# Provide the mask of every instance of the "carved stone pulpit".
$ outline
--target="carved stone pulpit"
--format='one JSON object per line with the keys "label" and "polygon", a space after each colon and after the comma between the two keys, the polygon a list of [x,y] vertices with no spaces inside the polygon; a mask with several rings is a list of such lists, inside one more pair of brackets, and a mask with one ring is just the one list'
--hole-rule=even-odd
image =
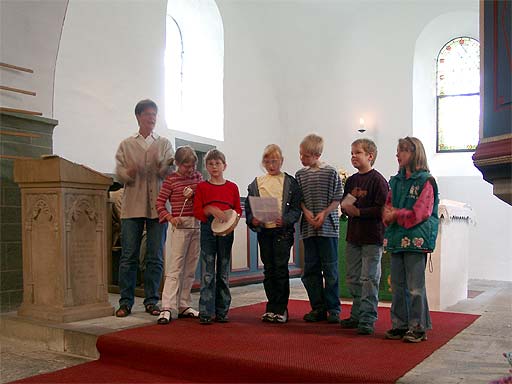
{"label": "carved stone pulpit", "polygon": [[73,163],[57,156],[51,156],[41,159],[30,159],[16,160],[14,166],[14,179],[21,188],[22,210],[23,291],[23,301],[17,315],[58,322],[70,322],[112,315],[113,309],[108,300],[107,259],[107,189],[113,183],[111,178],[84,166]]}

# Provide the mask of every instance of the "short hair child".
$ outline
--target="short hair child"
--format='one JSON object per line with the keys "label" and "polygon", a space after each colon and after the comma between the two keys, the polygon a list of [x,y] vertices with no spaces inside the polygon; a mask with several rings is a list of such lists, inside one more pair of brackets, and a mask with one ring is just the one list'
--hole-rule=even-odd
{"label": "short hair child", "polygon": [[339,316],[341,311],[338,288],[338,253],[339,221],[337,208],[342,197],[343,190],[340,177],[335,168],[320,161],[323,149],[323,138],[316,134],[309,134],[300,143],[300,158],[304,168],[298,170],[295,176],[299,184],[303,196],[301,206],[303,213],[300,223],[301,233],[305,250],[305,259],[302,280],[308,294],[312,310],[303,316],[305,321],[312,322],[326,320],[330,323],[339,323]]}
{"label": "short hair child", "polygon": [[[281,171],[283,160],[281,148],[275,144],[270,144],[264,149],[261,163],[266,170],[266,174],[255,178],[253,182],[248,186],[248,197],[245,202],[246,222],[250,229],[256,232],[262,261],[264,266],[264,287],[267,298],[266,310],[260,319],[265,322],[287,323],[288,319],[288,312],[287,308],[290,291],[288,263],[290,255],[290,251],[294,241],[294,225],[301,216],[301,195],[299,185],[293,177]],[[279,217],[275,222],[263,222],[254,217],[250,202],[250,196],[275,198],[277,201]]]}
{"label": "short hair child", "polygon": [[351,163],[359,172],[347,178],[344,189],[344,198],[341,204],[342,211],[349,216],[346,237],[346,282],[353,299],[350,317],[342,320],[340,325],[344,328],[358,328],[358,334],[367,335],[373,333],[378,314],[378,296],[381,271],[381,263],[384,228],[381,214],[389,188],[386,180],[379,172],[372,168],[377,154],[377,147],[372,140],[364,138],[353,141],[351,148]]}
{"label": "short hair child", "polygon": [[228,218],[225,211],[233,209],[239,217],[241,213],[241,208],[239,191],[237,185],[223,177],[223,173],[227,165],[225,155],[217,149],[210,149],[205,156],[205,165],[210,177],[208,181],[204,181],[198,184],[194,200],[194,216],[201,221],[201,234],[200,238],[201,250],[200,254],[201,266],[201,282],[199,306],[199,315],[200,323],[205,325],[210,324],[214,321],[221,323],[228,322],[228,313],[231,301],[231,296],[229,288],[229,274],[232,244],[234,240],[234,233],[232,232],[224,236],[216,236],[213,232],[211,226],[214,217],[225,222]]}
{"label": "short hair child", "polygon": [[366,138],[360,138],[362,139],[357,139],[351,144],[351,148],[355,146],[360,145],[363,150],[368,154],[372,154],[373,155],[371,159],[370,164],[373,166],[376,160],[378,151],[377,152],[377,147],[375,143],[371,140]]}

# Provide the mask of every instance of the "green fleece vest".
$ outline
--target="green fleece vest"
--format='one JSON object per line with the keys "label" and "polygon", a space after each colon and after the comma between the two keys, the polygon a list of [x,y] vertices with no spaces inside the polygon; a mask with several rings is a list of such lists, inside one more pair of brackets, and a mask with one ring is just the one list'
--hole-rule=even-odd
{"label": "green fleece vest", "polygon": [[427,171],[418,171],[414,173],[407,180],[403,169],[398,174],[390,179],[390,185],[392,192],[392,206],[396,208],[401,208],[412,209],[422,191],[424,185],[428,180],[432,184],[434,191],[434,204],[432,215],[426,220],[411,228],[407,229],[394,222],[386,228],[384,238],[384,246],[387,252],[393,253],[402,252],[431,252],[434,250],[438,231],[438,207],[439,201],[437,184],[432,176]]}

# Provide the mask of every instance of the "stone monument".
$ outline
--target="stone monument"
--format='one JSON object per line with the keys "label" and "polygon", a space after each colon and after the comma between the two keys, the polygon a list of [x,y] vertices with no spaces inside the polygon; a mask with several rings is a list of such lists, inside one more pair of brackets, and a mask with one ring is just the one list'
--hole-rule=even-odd
{"label": "stone monument", "polygon": [[17,315],[58,322],[70,322],[112,315],[113,308],[108,301],[107,256],[107,189],[113,183],[111,178],[91,169],[52,155],[41,159],[28,159],[16,160],[14,166],[14,180],[20,185],[22,205],[23,301]]}

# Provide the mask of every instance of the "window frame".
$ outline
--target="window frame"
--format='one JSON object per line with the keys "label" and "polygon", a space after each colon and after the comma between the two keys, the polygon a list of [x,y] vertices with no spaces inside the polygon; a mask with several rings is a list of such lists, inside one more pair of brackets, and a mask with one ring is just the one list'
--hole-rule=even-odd
{"label": "window frame", "polygon": [[476,148],[472,149],[440,149],[439,135],[440,123],[439,109],[440,99],[450,97],[457,97],[474,96],[476,95],[481,96],[480,89],[478,92],[457,94],[439,95],[439,58],[442,52],[448,44],[455,40],[468,39],[475,41],[480,45],[480,41],[479,40],[469,36],[459,36],[450,39],[442,46],[437,55],[436,60],[435,92],[436,98],[436,153],[454,153],[471,152],[475,152]]}

